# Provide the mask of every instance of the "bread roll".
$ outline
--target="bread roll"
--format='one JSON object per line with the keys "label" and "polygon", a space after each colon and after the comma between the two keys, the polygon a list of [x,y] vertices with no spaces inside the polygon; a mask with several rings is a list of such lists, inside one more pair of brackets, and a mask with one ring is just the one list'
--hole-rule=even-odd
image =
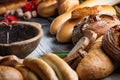
{"label": "bread roll", "polygon": [[115,69],[115,67],[113,63],[107,55],[102,51],[101,46],[101,42],[98,42],[93,45],[92,46],[85,57],[84,57],[78,65],[77,69],[76,70],[81,80],[97,80],[105,77],[111,74]]}
{"label": "bread roll", "polygon": [[7,66],[0,66],[0,80],[23,80],[23,76],[22,75],[19,71],[14,68]]}
{"label": "bread roll", "polygon": [[56,14],[57,10],[57,1],[55,0],[46,0],[42,2],[38,5],[37,12],[39,16],[46,17],[54,16]]}
{"label": "bread roll", "polygon": [[79,0],[57,0],[58,2],[58,11],[59,15],[60,15],[74,8],[74,7],[79,5]]}
{"label": "bread roll", "polygon": [[116,15],[116,11],[115,11],[114,7],[113,7],[109,5],[100,5],[102,6],[97,5],[97,6],[90,7],[78,8],[72,11],[72,19],[81,18],[83,18],[92,14],[103,14]]}
{"label": "bread roll", "polygon": [[110,58],[113,58],[111,59],[117,62],[120,62],[120,25],[116,25],[114,26],[103,36],[102,43],[102,47],[104,51],[105,51],[107,55],[109,55]]}

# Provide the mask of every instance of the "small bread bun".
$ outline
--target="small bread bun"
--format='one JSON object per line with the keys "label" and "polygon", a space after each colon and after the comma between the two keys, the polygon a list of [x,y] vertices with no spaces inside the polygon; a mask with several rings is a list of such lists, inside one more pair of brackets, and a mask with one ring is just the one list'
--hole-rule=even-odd
{"label": "small bread bun", "polygon": [[56,14],[57,10],[57,1],[55,0],[48,0],[41,2],[38,7],[37,10],[38,15],[43,17],[47,17],[54,16]]}
{"label": "small bread bun", "polygon": [[23,80],[23,76],[22,75],[19,71],[14,68],[7,66],[0,66],[0,80]]}
{"label": "small bread bun", "polygon": [[58,11],[59,15],[60,15],[74,8],[74,7],[79,5],[79,0],[57,0],[58,2]]}

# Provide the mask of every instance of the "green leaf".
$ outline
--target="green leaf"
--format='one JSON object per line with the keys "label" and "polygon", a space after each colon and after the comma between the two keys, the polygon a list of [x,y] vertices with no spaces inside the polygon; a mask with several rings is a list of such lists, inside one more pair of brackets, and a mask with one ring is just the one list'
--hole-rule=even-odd
{"label": "green leaf", "polygon": [[70,52],[53,52],[53,53],[62,58],[65,58],[68,54]]}

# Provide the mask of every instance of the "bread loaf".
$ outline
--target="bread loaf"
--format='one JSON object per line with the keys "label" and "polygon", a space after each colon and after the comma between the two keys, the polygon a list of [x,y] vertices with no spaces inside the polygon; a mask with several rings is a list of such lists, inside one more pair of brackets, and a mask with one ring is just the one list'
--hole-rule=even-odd
{"label": "bread loaf", "polygon": [[114,61],[119,62],[120,62],[120,25],[115,25],[117,26],[113,26],[103,37],[102,42],[102,47],[104,51],[105,51],[107,55],[110,55],[108,56],[114,60]]}
{"label": "bread loaf", "polygon": [[72,38],[74,44],[83,36],[84,36],[83,32],[86,30],[91,30],[95,32],[96,34],[97,32],[98,37],[99,37],[104,34],[112,27],[115,25],[120,24],[120,23],[119,19],[115,16],[105,14],[102,14],[98,15],[92,15],[87,18],[86,19],[81,21],[80,23],[75,26],[73,31]]}

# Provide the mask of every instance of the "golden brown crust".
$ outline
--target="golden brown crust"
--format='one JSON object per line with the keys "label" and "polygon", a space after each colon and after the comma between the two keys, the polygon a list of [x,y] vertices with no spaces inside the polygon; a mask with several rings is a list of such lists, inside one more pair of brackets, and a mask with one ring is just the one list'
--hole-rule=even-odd
{"label": "golden brown crust", "polygon": [[78,76],[76,72],[73,70],[71,68],[65,61],[56,55],[52,53],[47,53],[43,55],[42,58],[44,60],[53,68],[58,76],[59,80],[78,80]]}
{"label": "golden brown crust", "polygon": [[92,14],[107,14],[116,15],[116,11],[115,10],[112,6],[107,5],[103,5],[101,6],[96,6],[90,7],[78,8],[72,11],[72,19],[81,18],[83,18]]}
{"label": "golden brown crust", "polygon": [[60,0],[62,1],[58,0],[57,0],[58,2],[58,11],[59,15],[60,15],[74,8],[74,7],[79,5],[79,0],[62,0],[64,1]]}
{"label": "golden brown crust", "polygon": [[24,80],[39,80],[39,79],[36,74],[25,66],[23,65],[16,65],[15,68],[20,71],[23,76]]}
{"label": "golden brown crust", "polygon": [[9,79],[14,80],[23,80],[22,74],[17,70],[14,68],[7,66],[0,66],[0,80],[11,80]]}
{"label": "golden brown crust", "polygon": [[54,71],[46,62],[41,59],[35,58],[25,58],[23,64],[27,67],[31,69],[33,71],[43,80],[58,80],[58,79]]}
{"label": "golden brown crust", "polygon": [[37,9],[37,12],[39,16],[46,17],[54,16],[57,12],[57,1],[55,0],[47,0],[45,1],[40,3]]}
{"label": "golden brown crust", "polygon": [[52,35],[56,35],[56,34],[58,30],[67,20],[71,18],[71,12],[67,12],[55,18],[52,22],[50,26],[50,32]]}
{"label": "golden brown crust", "polygon": [[75,25],[79,23],[78,22],[82,19],[77,19],[73,20],[71,19],[67,21],[58,29],[56,37],[58,42],[64,43],[69,42],[73,41],[72,40],[72,32],[74,28]]}
{"label": "golden brown crust", "polygon": [[76,70],[79,76],[82,80],[95,80],[103,78],[109,75],[114,71],[115,67],[113,63],[107,55],[102,51],[101,46],[101,42],[98,42],[94,44],[89,50],[87,54],[81,61],[78,66]]}

